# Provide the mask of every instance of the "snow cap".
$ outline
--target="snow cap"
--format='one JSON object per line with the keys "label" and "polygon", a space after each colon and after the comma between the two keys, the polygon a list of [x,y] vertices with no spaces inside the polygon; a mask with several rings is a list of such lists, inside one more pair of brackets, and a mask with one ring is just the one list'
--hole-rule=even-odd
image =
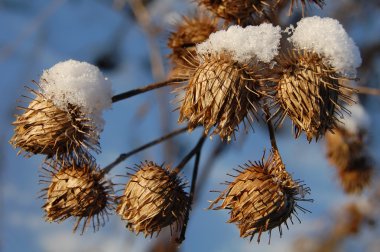
{"label": "snow cap", "polygon": [[112,104],[112,97],[111,82],[103,76],[98,67],[82,61],[70,60],[60,62],[49,69],[44,71],[40,79],[40,85],[43,91],[43,94],[49,99],[59,108],[63,110],[68,110],[68,105],[70,104],[79,107],[81,111],[89,116],[94,122],[100,132],[103,128],[104,122],[102,118],[102,111],[107,108],[110,108]]}
{"label": "snow cap", "polygon": [[316,16],[312,17],[307,17],[302,19],[297,23],[297,27],[294,29],[293,34],[288,40],[293,43],[296,48],[312,51],[317,53],[326,59],[326,61],[340,73],[346,76],[352,77],[356,77],[356,69],[361,65],[362,61],[359,50],[355,43],[348,35],[341,24],[337,20],[330,18],[323,18]]}
{"label": "snow cap", "polygon": [[231,26],[226,30],[218,31],[210,35],[209,39],[197,45],[196,47],[198,55],[204,55],[224,53],[228,53],[233,57],[231,58],[243,64],[248,62],[253,59],[267,63],[269,63],[278,53],[278,49],[280,44],[281,32],[281,28],[278,26],[274,27],[272,24],[264,23],[258,26],[248,26],[244,28],[237,25]]}

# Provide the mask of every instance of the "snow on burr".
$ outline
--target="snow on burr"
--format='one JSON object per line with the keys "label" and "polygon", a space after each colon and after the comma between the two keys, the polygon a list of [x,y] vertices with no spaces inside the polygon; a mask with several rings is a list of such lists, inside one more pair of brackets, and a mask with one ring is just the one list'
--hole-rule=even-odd
{"label": "snow on burr", "polygon": [[356,75],[356,69],[361,65],[362,61],[359,50],[355,43],[348,35],[341,24],[337,20],[330,18],[323,18],[317,16],[304,18],[297,23],[297,26],[294,30],[293,35],[288,39],[298,48],[313,51],[324,57],[331,66],[335,68],[338,72],[346,76],[355,77]]}
{"label": "snow on burr", "polygon": [[40,79],[40,85],[44,95],[54,103],[59,108],[63,110],[68,110],[68,104],[80,107],[81,112],[85,113],[93,120],[99,131],[103,130],[104,121],[102,117],[103,110],[112,106],[112,95],[111,82],[106,78],[103,75],[97,67],[88,63],[74,60],[68,60],[66,61],[60,62],[49,69],[44,71]]}
{"label": "snow on burr", "polygon": [[264,23],[258,26],[248,26],[244,28],[236,25],[230,27],[226,30],[218,31],[210,35],[209,39],[196,46],[198,55],[213,55],[223,53],[229,53],[232,57],[232,59],[237,61],[242,64],[247,63],[253,59],[267,63],[269,63],[278,53],[281,35],[281,28],[278,26],[275,27],[271,24]]}

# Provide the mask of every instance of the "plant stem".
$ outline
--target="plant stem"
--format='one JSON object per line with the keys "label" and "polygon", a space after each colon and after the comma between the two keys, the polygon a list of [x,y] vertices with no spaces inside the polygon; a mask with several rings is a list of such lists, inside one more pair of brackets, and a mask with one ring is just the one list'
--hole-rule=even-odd
{"label": "plant stem", "polygon": [[129,157],[141,151],[160,143],[170,138],[180,134],[184,132],[189,128],[185,127],[176,130],[170,133],[152,141],[137,148],[127,153],[120,154],[118,158],[110,164],[103,169],[102,168],[103,173],[107,173],[111,171],[117,165],[125,160]]}
{"label": "plant stem", "polygon": [[176,78],[175,79],[171,79],[160,82],[153,83],[148,85],[147,86],[135,89],[119,94],[115,95],[112,97],[112,101],[113,103],[132,97],[136,95],[150,91],[156,89],[167,86],[172,85],[178,84],[179,82],[184,81],[184,79]]}
{"label": "plant stem", "polygon": [[353,87],[354,89],[358,91],[359,95],[360,94],[375,95],[380,96],[380,89],[367,87],[361,86],[359,87]]}
{"label": "plant stem", "polygon": [[183,226],[181,230],[180,237],[176,239],[176,243],[181,244],[185,239],[185,235],[189,219],[190,212],[194,197],[196,186],[197,177],[198,173],[200,157],[201,155],[201,151],[205,137],[204,135],[197,144],[201,143],[200,144],[196,151],[195,156],[196,154],[194,165],[194,169],[193,169],[191,185],[188,203],[187,210],[184,221]]}
{"label": "plant stem", "polygon": [[188,153],[176,167],[175,170],[176,172],[180,172],[185,166],[192,157],[201,149],[206,138],[206,135],[202,135],[195,147]]}
{"label": "plant stem", "polygon": [[270,138],[271,144],[271,145],[273,149],[278,151],[278,149],[276,140],[275,136],[275,132],[271,119],[270,111],[269,111],[268,107],[265,107],[264,110],[265,110],[267,125]]}

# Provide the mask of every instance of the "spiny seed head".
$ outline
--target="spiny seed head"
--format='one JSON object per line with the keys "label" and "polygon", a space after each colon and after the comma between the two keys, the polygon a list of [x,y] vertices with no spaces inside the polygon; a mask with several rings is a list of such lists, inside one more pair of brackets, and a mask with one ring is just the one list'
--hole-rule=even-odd
{"label": "spiny seed head", "polygon": [[239,24],[254,24],[258,18],[266,17],[270,9],[269,7],[273,6],[272,1],[256,0],[198,0],[198,4],[205,6],[209,10],[218,16],[230,22],[235,22]]}
{"label": "spiny seed head", "polygon": [[[219,197],[213,201],[210,207],[216,210],[223,209],[230,209],[230,218],[228,222],[235,223],[240,228],[240,237],[248,237],[252,240],[255,234],[258,234],[258,243],[260,240],[262,232],[269,231],[269,235],[273,228],[279,227],[280,235],[282,235],[281,225],[285,223],[286,227],[288,218],[292,223],[292,215],[297,218],[296,208],[306,212],[306,210],[298,205],[297,201],[303,200],[304,196],[309,193],[309,188],[304,188],[298,181],[294,181],[286,171],[278,152],[273,150],[268,159],[264,163],[264,158],[260,161],[246,164],[239,173],[235,178],[233,182],[229,183],[227,189],[221,193]],[[221,201],[221,205],[213,207]]]}
{"label": "spiny seed head", "polygon": [[360,193],[370,183],[373,172],[373,162],[366,148],[364,140],[364,135],[361,133],[352,133],[342,128],[334,129],[334,133],[328,132],[326,135],[327,154],[329,162],[336,168],[339,179],[343,188],[346,193]]}
{"label": "spiny seed head", "polygon": [[[304,16],[305,10],[308,4],[314,3],[315,4],[320,8],[321,8],[325,5],[325,1],[323,0],[290,0],[289,15],[289,16],[292,15],[293,10],[296,4],[297,8],[298,8],[300,2],[301,4],[302,12],[302,16]],[[277,1],[276,5],[283,4],[285,4],[285,2],[289,2],[289,0],[277,0]]]}
{"label": "spiny seed head", "polygon": [[334,70],[330,65],[326,64],[318,54],[311,52],[299,50],[293,50],[281,56],[278,61],[281,74],[277,82],[277,89],[275,105],[280,105],[279,112],[280,116],[277,121],[277,125],[280,125],[286,115],[293,121],[295,137],[299,137],[303,130],[306,134],[307,138],[310,142],[314,137],[317,141],[319,137],[324,135],[326,131],[336,128],[339,117],[343,117],[342,112],[348,110],[343,106],[347,103],[350,103],[350,98],[344,94],[348,89],[340,84],[339,80],[345,79]]}
{"label": "spiny seed head", "polygon": [[184,16],[182,21],[177,26],[174,32],[172,32],[168,40],[168,47],[172,49],[172,52],[169,56],[172,62],[173,67],[170,75],[173,76],[180,74],[186,73],[189,65],[188,60],[190,58],[185,55],[191,54],[194,58],[196,56],[196,52],[195,48],[196,44],[200,43],[208,39],[209,35],[217,30],[217,20],[206,15],[202,13],[198,13],[190,17]]}
{"label": "spiny seed head", "polygon": [[217,20],[206,15],[208,14],[198,13],[192,16],[183,16],[182,22],[178,24],[174,32],[172,32],[168,40],[168,47],[174,49],[194,47],[195,45],[204,41],[208,38],[210,34],[216,31],[217,27]]}
{"label": "spiny seed head", "polygon": [[79,107],[73,106],[68,106],[67,112],[56,107],[51,100],[47,99],[40,91],[29,89],[35,96],[27,107],[18,107],[25,112],[16,116],[16,120],[12,123],[15,127],[13,136],[9,142],[16,148],[20,148],[19,154],[25,151],[29,156],[33,154],[43,154],[49,157],[56,156],[68,156],[72,155],[79,156],[83,155],[90,156],[87,151],[90,149],[98,151],[99,147],[98,141],[99,137],[91,120],[82,113]]}
{"label": "spiny seed head", "polygon": [[172,229],[175,223],[175,230],[181,230],[186,213],[188,210],[188,195],[184,190],[184,186],[177,172],[171,171],[168,167],[164,168],[152,162],[145,161],[136,167],[139,169],[134,175],[131,175],[130,181],[126,184],[123,196],[121,196],[117,207],[117,212],[123,220],[128,222],[127,227],[132,231],[136,233],[142,232],[147,236],[152,236],[155,232],[159,233],[162,228],[168,226]]}
{"label": "spiny seed head", "polygon": [[239,63],[232,60],[228,54],[202,56],[200,61],[193,69],[187,85],[183,88],[185,91],[185,96],[181,102],[179,122],[188,121],[190,131],[199,125],[203,125],[206,133],[215,126],[212,134],[218,134],[223,139],[230,140],[237,129],[239,124],[247,118],[250,124],[253,120],[252,115],[257,109],[259,98],[259,83],[247,66],[243,66]]}
{"label": "spiny seed head", "polygon": [[44,170],[50,180],[49,186],[43,190],[46,202],[43,206],[46,214],[46,220],[50,222],[60,222],[72,217],[76,219],[76,223],[73,230],[75,232],[82,223],[82,235],[88,225],[92,222],[95,232],[100,226],[105,224],[105,219],[108,215],[108,211],[112,209],[113,191],[111,183],[106,180],[102,172],[97,170],[96,165],[87,163],[79,164],[75,161],[70,162],[64,161],[60,162],[56,161],[52,161]]}
{"label": "spiny seed head", "polygon": [[360,193],[370,184],[373,173],[373,167],[372,160],[365,156],[364,156],[359,159],[355,160],[352,165],[354,165],[349,169],[343,170],[339,170],[338,173],[339,179],[341,183],[342,187],[346,193]]}

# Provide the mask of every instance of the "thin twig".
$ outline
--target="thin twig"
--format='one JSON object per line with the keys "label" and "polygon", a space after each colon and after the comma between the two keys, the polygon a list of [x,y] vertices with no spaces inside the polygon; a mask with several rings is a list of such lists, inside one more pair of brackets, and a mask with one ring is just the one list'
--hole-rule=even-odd
{"label": "thin twig", "polygon": [[206,135],[202,135],[202,136],[199,140],[195,147],[188,153],[176,167],[175,170],[176,172],[180,172],[185,166],[192,157],[201,149],[204,142],[206,138]]}
{"label": "thin twig", "polygon": [[199,163],[201,154],[201,150],[204,142],[205,136],[203,136],[199,141],[197,145],[200,144],[196,151],[195,155],[196,155],[195,159],[193,172],[192,177],[191,185],[187,210],[184,221],[181,231],[180,237],[176,239],[176,243],[181,244],[185,239],[186,230],[188,225],[189,217],[194,197],[196,187],[197,175],[198,175]]}
{"label": "thin twig", "polygon": [[143,87],[135,89],[119,94],[115,95],[112,97],[112,101],[113,103],[132,97],[136,95],[150,91],[156,89],[167,86],[172,85],[178,84],[179,82],[183,81],[183,79],[175,78],[176,79],[171,79],[160,82],[153,83]]}
{"label": "thin twig", "polygon": [[180,134],[184,132],[189,128],[185,127],[176,130],[170,133],[150,142],[139,147],[127,153],[120,154],[118,158],[110,164],[103,169],[103,173],[107,173],[111,171],[117,165],[125,160],[129,157],[141,151],[160,143],[170,138]]}
{"label": "thin twig", "polygon": [[264,110],[265,110],[267,125],[270,138],[272,148],[278,151],[278,149],[275,136],[275,132],[271,119],[271,115],[269,110],[268,107],[265,107]]}
{"label": "thin twig", "polygon": [[357,87],[353,87],[354,89],[358,91],[359,95],[360,94],[375,95],[380,96],[380,89],[367,87],[361,86]]}

